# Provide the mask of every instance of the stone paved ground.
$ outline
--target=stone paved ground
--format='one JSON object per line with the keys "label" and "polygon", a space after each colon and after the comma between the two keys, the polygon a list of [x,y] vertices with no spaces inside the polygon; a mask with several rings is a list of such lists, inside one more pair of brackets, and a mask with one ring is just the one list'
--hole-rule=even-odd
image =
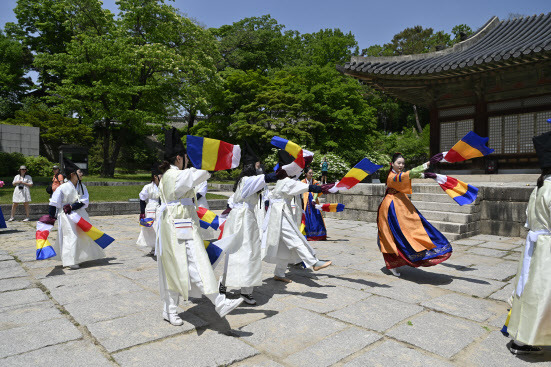
{"label": "stone paved ground", "polygon": [[135,216],[92,217],[95,224],[117,239],[107,250],[108,259],[88,263],[78,270],[63,269],[56,260],[34,261],[34,223],[10,222],[10,230],[0,232],[0,366],[157,366],[168,362],[180,366],[325,366],[498,366],[551,365],[551,349],[547,348],[543,356],[536,358],[514,358],[506,348],[508,340],[499,333],[507,312],[506,300],[512,292],[512,281],[523,244],[523,239],[483,235],[456,241],[451,259],[435,268],[401,269],[402,277],[397,278],[388,274],[376,245],[376,227],[372,224],[340,220],[327,220],[330,236],[329,241],[314,243],[320,258],[333,260],[334,266],[317,273],[296,268],[289,269],[294,283],[287,285],[271,280],[273,266],[264,266],[264,284],[254,292],[259,303],[256,307],[242,307],[225,319],[220,319],[209,302],[203,298],[181,303],[184,326],[175,328],[162,320],[156,262],[134,244],[139,230],[135,223]]}

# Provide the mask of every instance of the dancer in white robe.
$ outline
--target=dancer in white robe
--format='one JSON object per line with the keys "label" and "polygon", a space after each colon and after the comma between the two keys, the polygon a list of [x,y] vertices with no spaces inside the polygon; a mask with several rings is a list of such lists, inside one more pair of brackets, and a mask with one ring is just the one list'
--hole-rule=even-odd
{"label": "dancer in white robe", "polygon": [[163,176],[160,182],[159,189],[162,203],[158,213],[157,245],[156,250],[159,272],[160,294],[164,303],[163,310],[163,318],[173,325],[182,325],[183,322],[177,313],[177,308],[180,294],[185,301],[192,297],[199,297],[203,294],[213,303],[218,314],[223,317],[234,309],[242,302],[241,298],[234,300],[228,299],[223,295],[218,293],[218,285],[202,239],[199,232],[199,220],[193,200],[195,196],[194,187],[207,180],[211,175],[206,171],[193,168],[184,169],[187,164],[187,156],[178,131],[174,128],[166,132],[166,147],[165,156],[170,161],[166,161],[159,167]]}
{"label": "dancer in white robe", "polygon": [[513,296],[512,306],[507,328],[509,335],[513,340],[508,349],[515,355],[528,354],[540,354],[544,352],[539,346],[551,346],[551,131],[533,138],[534,144],[542,172],[537,184],[537,188],[531,194],[526,212],[527,216],[526,226],[529,230],[526,241],[526,246],[523,252],[515,282],[516,287]]}
{"label": "dancer in white robe", "polygon": [[78,227],[67,215],[74,211],[89,223],[90,220],[86,210],[89,204],[89,198],[88,191],[85,185],[80,182],[79,177],[77,173],[78,167],[74,166],[70,166],[66,164],[65,171],[68,181],[58,187],[52,195],[49,204],[49,213],[51,217],[57,217],[58,231],[56,240],[53,246],[57,254],[54,258],[62,261],[63,266],[67,266],[73,269],[78,269],[80,263],[106,257],[103,249]]}
{"label": "dancer in white robe", "polygon": [[240,177],[236,183],[232,197],[232,208],[224,225],[223,239],[232,237],[232,241],[240,245],[239,249],[231,254],[227,254],[221,286],[221,292],[225,292],[227,286],[241,288],[241,297],[247,304],[252,305],[257,304],[252,294],[254,286],[262,286],[262,257],[260,232],[255,210],[258,205],[261,190],[270,182],[274,182],[278,179],[276,173],[256,175],[254,164],[255,160],[245,163]]}
{"label": "dancer in white robe", "polygon": [[143,187],[143,188],[139,194],[140,204],[140,219],[149,218],[153,220],[153,225],[150,227],[141,226],[139,236],[136,244],[141,247],[146,247],[150,249],[149,256],[153,256],[155,252],[156,230],[155,222],[157,214],[157,210],[160,206],[160,194],[158,186],[162,176],[158,170],[158,165],[154,165],[152,169],[152,175],[151,182]]}

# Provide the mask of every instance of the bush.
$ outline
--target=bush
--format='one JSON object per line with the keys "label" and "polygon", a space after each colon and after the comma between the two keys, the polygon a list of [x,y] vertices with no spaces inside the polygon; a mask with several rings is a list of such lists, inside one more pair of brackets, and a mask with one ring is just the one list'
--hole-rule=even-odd
{"label": "bush", "polygon": [[36,157],[32,156],[26,156],[25,159],[25,164],[27,167],[28,173],[32,176],[53,176],[52,169],[54,163],[50,162],[47,158],[40,156]]}
{"label": "bush", "polygon": [[231,179],[231,177],[230,172],[229,172],[225,170],[223,171],[217,171],[213,172],[211,176],[211,180],[218,181],[230,181]]}
{"label": "bush", "polygon": [[15,176],[18,172],[20,166],[26,164],[25,157],[23,154],[15,152],[14,153],[0,152],[0,176],[9,177]]}
{"label": "bush", "polygon": [[[328,182],[340,180],[352,167],[340,156],[334,153],[330,153],[322,154],[314,150],[314,158],[310,166],[313,170],[315,180],[321,178],[321,163],[324,156],[326,157],[329,164],[328,178]],[[265,159],[264,163],[268,172],[272,172],[274,167],[278,164],[278,156],[277,151],[279,149],[273,148],[271,154]]]}

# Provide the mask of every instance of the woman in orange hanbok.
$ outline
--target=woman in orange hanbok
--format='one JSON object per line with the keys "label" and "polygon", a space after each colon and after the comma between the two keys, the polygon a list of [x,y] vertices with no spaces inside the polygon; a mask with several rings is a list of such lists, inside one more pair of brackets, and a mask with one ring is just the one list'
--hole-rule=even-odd
{"label": "woman in orange hanbok", "polygon": [[391,169],[387,178],[387,187],[386,194],[378,210],[378,244],[387,268],[396,276],[400,275],[395,268],[406,265],[414,267],[422,266],[426,267],[436,265],[446,260],[451,256],[452,248],[448,240],[419,213],[406,194],[412,194],[411,179],[436,176],[434,173],[423,173],[429,166],[429,162],[403,173],[405,162],[400,153],[395,153],[392,159]]}

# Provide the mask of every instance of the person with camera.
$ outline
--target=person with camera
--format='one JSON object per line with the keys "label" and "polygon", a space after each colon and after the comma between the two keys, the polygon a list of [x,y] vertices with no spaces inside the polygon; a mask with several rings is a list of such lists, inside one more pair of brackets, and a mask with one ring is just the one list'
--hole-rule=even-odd
{"label": "person with camera", "polygon": [[47,192],[50,196],[51,197],[53,193],[60,185],[64,183],[64,178],[62,174],[60,172],[59,166],[57,165],[52,166],[53,174],[52,183],[48,186],[46,190]]}
{"label": "person with camera", "polygon": [[14,221],[14,217],[17,206],[23,202],[26,214],[26,218],[22,221],[28,221],[30,216],[29,207],[29,203],[31,199],[30,189],[29,188],[33,186],[32,176],[27,175],[27,170],[26,166],[22,165],[19,170],[19,174],[14,177],[12,184],[16,187],[14,191],[12,201],[13,203],[11,211],[11,216],[8,220],[8,222]]}

